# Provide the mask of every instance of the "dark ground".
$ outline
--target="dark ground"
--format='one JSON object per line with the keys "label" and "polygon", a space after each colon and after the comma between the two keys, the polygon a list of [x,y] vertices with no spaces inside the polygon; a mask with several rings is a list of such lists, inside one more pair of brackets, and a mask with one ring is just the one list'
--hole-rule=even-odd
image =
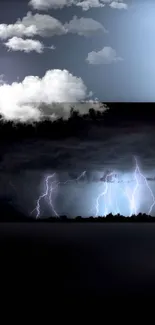
{"label": "dark ground", "polygon": [[89,293],[94,298],[96,294],[108,297],[117,296],[154,295],[155,291],[155,224],[79,224],[51,224],[15,223],[5,224],[0,224],[0,236],[1,282],[12,283],[23,288],[27,287],[33,289],[36,285],[41,291],[41,287],[53,296],[56,294],[60,297],[67,296],[70,294],[79,294],[82,296]]}

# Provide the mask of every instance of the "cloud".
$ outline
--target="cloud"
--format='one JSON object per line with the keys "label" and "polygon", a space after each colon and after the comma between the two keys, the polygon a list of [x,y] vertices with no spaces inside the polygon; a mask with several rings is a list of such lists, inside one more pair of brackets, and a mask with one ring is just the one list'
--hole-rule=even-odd
{"label": "cloud", "polygon": [[120,0],[113,1],[111,0],[85,0],[83,1],[78,2],[77,1],[76,6],[80,7],[85,11],[86,11],[92,8],[96,8],[105,7],[105,5],[109,5],[111,8],[116,9],[127,9],[128,5],[122,2],[124,1]]}
{"label": "cloud", "polygon": [[30,0],[29,3],[29,4],[33,9],[40,10],[59,9],[61,9],[66,6],[67,7],[73,5],[83,8],[81,9],[85,11],[87,10],[94,7],[104,7],[105,5],[98,0],[86,0],[82,1],[76,0]]}
{"label": "cloud", "polygon": [[0,85],[4,84],[5,83],[4,78],[5,78],[4,74],[1,74],[0,77]]}
{"label": "cloud", "polygon": [[106,4],[102,3],[98,0],[85,0],[81,2],[79,2],[75,5],[79,7],[80,7],[85,11],[90,10],[88,9],[95,8],[104,7],[105,5]]}
{"label": "cloud", "polygon": [[110,3],[110,7],[114,9],[127,9],[128,8],[127,4],[126,4],[122,2],[121,2],[114,1]]}
{"label": "cloud", "polygon": [[106,107],[98,102],[94,102],[91,100],[87,100],[93,93],[88,93],[87,88],[81,78],[73,75],[66,70],[61,70],[55,69],[53,70],[48,70],[42,78],[35,76],[28,76],[21,82],[15,82],[11,84],[6,84],[0,85],[0,113],[2,116],[3,120],[9,120],[21,122],[27,122],[38,121],[45,117],[54,120],[61,117],[65,119],[69,119],[71,106],[73,106],[82,114],[87,113],[90,107],[93,107],[97,110],[105,111]]}
{"label": "cloud", "polygon": [[64,7],[65,6],[70,6],[75,2],[77,1],[73,0],[30,0],[29,3],[30,6],[34,9],[40,10],[57,9],[59,8],[60,9]]}
{"label": "cloud", "polygon": [[31,11],[30,10],[27,14],[22,20],[18,19],[18,22],[17,20],[16,24],[20,23],[27,28],[31,26],[31,27],[34,26],[36,31],[34,35],[36,34],[43,37],[49,37],[55,35],[62,35],[67,33],[67,30],[66,30],[61,22],[55,18],[49,15],[43,14],[38,14],[38,13],[33,15]]}
{"label": "cloud", "polygon": [[45,48],[47,48],[53,50],[55,50],[57,48],[53,45],[50,46]]}
{"label": "cloud", "polygon": [[28,37],[32,37],[37,34],[37,31],[35,25],[33,25],[26,27],[21,23],[19,21],[17,24],[17,22],[14,24],[8,24],[10,25],[4,24],[0,24],[0,39],[4,40],[10,38],[14,36],[20,37],[24,36]]}
{"label": "cloud", "polygon": [[0,24],[0,39],[4,40],[10,38],[14,36],[19,37],[32,37],[38,35],[44,37],[49,37],[55,35],[62,35],[67,33],[62,23],[58,20],[49,15],[36,14],[34,15],[30,12],[28,12],[26,16],[22,19],[18,19],[14,24]]}
{"label": "cloud", "polygon": [[[122,198],[120,192],[127,187],[130,191],[133,187],[133,182],[127,184],[127,181],[134,181],[134,175],[135,163],[133,159],[133,152],[136,153],[140,167],[146,177],[153,178],[155,174],[155,149],[155,143],[154,128],[145,129],[144,126],[134,132],[132,126],[129,128],[117,128],[113,125],[112,129],[92,125],[83,136],[79,133],[80,136],[54,140],[45,140],[37,138],[26,139],[13,143],[9,143],[5,149],[1,148],[0,173],[0,194],[4,196],[4,192],[13,197],[14,202],[18,201],[18,205],[28,213],[35,208],[36,197],[44,190],[44,181],[46,175],[56,173],[57,181],[65,181],[77,178],[83,171],[86,171],[85,175],[77,182],[71,182],[59,188],[57,204],[53,201],[55,207],[60,214],[65,214],[63,210],[59,211],[59,206],[65,205],[68,214],[73,210],[73,214],[92,215],[94,210],[90,211],[91,207],[95,206],[96,197],[103,191],[104,184],[101,180],[107,171],[115,171],[119,180],[124,182],[120,184],[111,184],[111,194],[115,196],[118,189],[118,199],[120,208],[124,210]],[[146,192],[144,192],[143,201],[138,201],[144,209],[144,197],[148,198]],[[151,189],[155,190],[154,182],[151,181]],[[46,206],[42,205],[42,210],[46,210]],[[100,202],[100,209],[104,208]],[[77,207],[74,202],[78,202]],[[98,134],[98,139],[95,135]],[[90,208],[90,201],[92,204]]]}
{"label": "cloud", "polygon": [[116,52],[113,48],[106,46],[108,47],[105,47],[101,50],[97,52],[93,51],[89,53],[86,59],[90,65],[91,64],[97,65],[100,64],[109,64],[114,62],[118,62],[123,60],[124,59],[118,56],[117,56]]}
{"label": "cloud", "polygon": [[4,24],[0,24],[0,39],[4,40],[15,36],[18,37],[33,37],[37,35],[44,37],[51,37],[55,35],[63,35],[69,33],[76,33],[79,35],[89,35],[97,31],[101,30],[107,32],[103,25],[96,21],[91,18],[80,18],[78,19],[75,15],[71,21],[67,22],[63,25],[60,21],[49,15],[45,14],[37,14],[39,13],[33,15],[32,12],[28,12],[24,18],[19,19],[13,24],[8,25]]}
{"label": "cloud", "polygon": [[91,35],[95,32],[99,31],[100,30],[106,32],[108,32],[107,31],[102,24],[95,20],[91,18],[83,18],[83,17],[78,19],[77,16],[74,16],[72,20],[68,23],[65,23],[65,27],[68,31],[68,32],[72,33],[76,33],[81,36],[87,36]]}
{"label": "cloud", "polygon": [[127,9],[127,5],[122,2],[124,1],[120,0],[113,1],[111,0],[82,0],[84,1],[78,0],[30,0],[29,3],[29,4],[33,9],[38,10],[44,10],[57,9],[61,9],[65,7],[65,6],[68,7],[73,5],[79,7],[81,7],[83,11],[86,11],[92,8],[102,8],[106,6],[104,5],[110,5],[111,8],[120,9]]}
{"label": "cloud", "polygon": [[78,137],[71,138],[52,141],[46,139],[46,141],[39,139],[39,138],[32,140],[25,139],[24,142],[17,142],[12,148],[12,144],[7,147],[3,155],[3,147],[1,151],[0,172],[3,171],[13,172],[25,169],[50,169],[52,165],[57,170],[68,170],[69,165],[69,171],[88,170],[86,171],[97,170],[102,172],[106,168],[117,168],[121,171],[126,170],[133,170],[134,165],[133,156],[133,152],[142,159],[144,165],[149,166],[149,168],[154,169],[155,163],[155,150],[151,148],[155,148],[155,131],[153,127],[143,125],[134,132],[132,126],[125,128],[112,126],[112,128],[99,127],[92,124],[90,128],[86,129],[86,132],[81,136],[79,131]]}
{"label": "cloud", "polygon": [[57,48],[53,45],[49,46],[44,46],[44,44],[38,40],[26,39],[25,39],[18,37],[14,36],[6,42],[3,44],[11,51],[22,51],[26,53],[30,53],[30,52],[34,51],[40,54],[43,53],[43,52],[45,48],[47,49],[54,50]]}
{"label": "cloud", "polygon": [[15,51],[22,51],[26,53],[30,53],[30,52],[34,51],[38,53],[43,53],[44,48],[44,44],[37,40],[27,39],[23,39],[18,37],[14,37],[10,39],[9,38],[8,42],[4,43],[6,47],[10,50]]}

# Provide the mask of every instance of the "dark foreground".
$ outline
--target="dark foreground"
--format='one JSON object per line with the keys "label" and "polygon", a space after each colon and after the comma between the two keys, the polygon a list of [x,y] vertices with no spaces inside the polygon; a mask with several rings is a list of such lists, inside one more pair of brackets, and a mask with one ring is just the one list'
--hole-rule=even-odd
{"label": "dark foreground", "polygon": [[141,296],[151,295],[155,295],[155,224],[91,224],[59,224],[29,223],[22,224],[18,223],[0,224],[0,248],[1,270],[1,278],[10,283],[15,282],[16,286],[20,283],[21,287],[28,286],[32,287],[37,285],[39,289],[42,287],[47,289],[47,294],[66,296],[78,294],[82,296],[88,293],[94,297],[96,294],[104,296],[137,295],[141,294]]}

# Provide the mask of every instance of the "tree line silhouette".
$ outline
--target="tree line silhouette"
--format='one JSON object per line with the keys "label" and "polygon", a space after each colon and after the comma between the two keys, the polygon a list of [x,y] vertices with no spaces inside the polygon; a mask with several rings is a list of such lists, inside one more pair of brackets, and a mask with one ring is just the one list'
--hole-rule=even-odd
{"label": "tree line silhouette", "polygon": [[101,127],[112,127],[119,128],[123,126],[129,126],[132,122],[132,126],[142,122],[149,123],[154,123],[155,117],[155,113],[154,104],[150,103],[149,105],[147,102],[147,110],[146,107],[146,103],[104,103],[110,108],[104,112],[96,111],[92,108],[89,109],[89,113],[84,115],[80,115],[73,107],[70,112],[70,117],[68,120],[64,120],[61,118],[53,122],[49,119],[43,120],[37,123],[27,124],[19,123],[15,123],[11,121],[3,122],[1,114],[0,117],[1,122],[0,125],[0,142],[4,143],[8,141],[20,141],[25,138],[27,139],[30,138],[37,137],[52,139],[64,138],[66,137],[75,136],[82,137],[88,134],[89,129],[91,128],[92,124]]}
{"label": "tree line silhouette", "polygon": [[11,201],[3,199],[0,203],[0,222],[51,222],[51,223],[55,222],[62,223],[60,222],[72,223],[76,223],[80,222],[81,223],[98,222],[102,223],[113,222],[124,222],[122,223],[131,222],[155,222],[155,217],[148,215],[144,213],[140,213],[137,215],[133,215],[130,217],[126,217],[122,215],[118,214],[117,215],[109,214],[105,217],[104,216],[92,217],[94,216],[86,217],[78,216],[73,218],[69,218],[65,215],[63,215],[59,217],[48,217],[40,218],[36,219],[26,215],[20,211],[19,211],[18,207],[13,205]]}

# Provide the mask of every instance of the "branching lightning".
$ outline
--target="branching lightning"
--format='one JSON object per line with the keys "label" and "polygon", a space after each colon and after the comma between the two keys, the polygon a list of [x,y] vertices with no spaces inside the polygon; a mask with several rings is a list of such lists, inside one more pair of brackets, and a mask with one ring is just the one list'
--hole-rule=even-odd
{"label": "branching lightning", "polygon": [[133,189],[131,197],[130,197],[129,193],[129,189],[127,188],[126,187],[125,192],[128,198],[128,200],[130,204],[130,216],[134,215],[133,214],[137,215],[138,214],[138,210],[137,203],[138,199],[136,199],[136,194],[139,188],[142,187],[143,183],[141,183],[139,178],[137,177],[140,176],[141,180],[142,178],[144,182],[146,187],[150,193],[152,200],[152,202],[148,210],[148,215],[150,215],[155,204],[155,197],[151,188],[148,183],[147,179],[142,173],[138,164],[137,159],[138,158],[134,157],[135,163],[136,164],[134,174],[135,180],[135,184],[136,182],[134,189]]}
{"label": "branching lightning", "polygon": [[[108,191],[108,183],[107,181],[108,177],[113,176],[114,174],[114,172],[112,172],[107,175],[106,176],[105,183],[105,187],[104,191],[99,194],[96,200],[96,218],[99,214],[99,202],[102,197],[106,197],[104,196],[107,195]],[[108,210],[107,207],[106,200],[104,200],[105,208],[105,214],[103,215],[106,215]],[[109,197],[109,200],[111,200],[111,197]]]}
{"label": "branching lightning", "polygon": [[149,208],[148,212],[149,216],[152,212],[152,210],[155,204],[155,197],[151,188],[149,185],[147,180],[146,177],[142,174],[138,165],[136,157],[134,157],[134,158],[136,162],[136,169],[141,177],[142,177],[145,183],[145,184],[149,191],[152,198],[152,203]]}
{"label": "branching lightning", "polygon": [[[53,175],[48,175],[45,179],[45,184],[46,188],[44,193],[38,197],[40,198],[37,199],[37,203],[35,209],[34,208],[31,212],[31,215],[36,209],[37,215],[36,213],[36,218],[39,218],[40,216],[40,203],[43,198],[47,197],[51,198],[51,192],[52,192],[49,188],[49,180],[53,178],[55,175],[55,173],[51,174]],[[53,203],[52,205],[52,200],[50,200],[52,208],[53,208]],[[54,211],[55,213],[55,210],[53,209]],[[56,214],[57,216],[57,213]]]}
{"label": "branching lightning", "polygon": [[[148,207],[148,212],[149,216],[153,211],[154,206],[155,208],[155,197],[146,177],[143,174],[138,164],[136,157],[134,157],[135,167],[133,175],[135,177],[128,180],[119,180],[116,171],[109,172],[105,176],[100,178],[98,182],[100,182],[101,190],[99,191],[99,185],[94,185],[95,190],[89,195],[90,199],[89,202],[86,202],[89,206],[88,210],[90,210],[90,206],[92,200],[96,200],[93,207],[94,214],[96,217],[100,215],[105,216],[111,213],[114,215],[120,214],[124,215],[124,210],[126,215],[131,216],[134,214],[137,215],[140,211],[141,190],[145,189],[145,193],[149,193],[149,202],[151,202]],[[60,187],[72,183],[73,185],[71,188],[67,187],[67,192],[70,196],[70,190],[73,195],[73,187],[76,189],[78,180],[79,181],[85,180],[86,172],[87,171],[83,171],[77,178],[72,179],[68,179],[65,181],[59,181],[55,179],[56,173],[46,176],[44,182],[45,190],[39,197],[36,202],[36,207],[32,210],[31,214],[36,210],[36,218],[40,218],[42,214],[41,208],[41,204],[44,199],[51,208],[53,214],[57,217],[59,217],[59,213],[58,213],[54,203],[53,196],[54,193],[59,194]],[[88,192],[89,188],[89,184],[85,188]],[[80,204],[80,197],[79,199],[79,206]],[[73,203],[74,206],[74,200]]]}
{"label": "branching lightning", "polygon": [[55,175],[55,173],[51,174],[53,175],[48,175],[45,179],[45,185],[46,189],[44,193],[38,197],[36,207],[32,210],[30,214],[32,214],[35,210],[36,212],[36,219],[38,219],[39,218],[41,213],[40,208],[40,202],[41,200],[46,198],[48,201],[51,207],[53,212],[56,217],[59,217],[59,215],[54,207],[54,205],[52,199],[52,194],[59,186],[63,184],[65,185],[70,182],[77,181],[79,181],[86,173],[86,171],[83,172],[77,177],[78,178],[66,180],[65,182],[57,182],[55,179],[49,186],[49,182],[51,178],[52,180]]}

